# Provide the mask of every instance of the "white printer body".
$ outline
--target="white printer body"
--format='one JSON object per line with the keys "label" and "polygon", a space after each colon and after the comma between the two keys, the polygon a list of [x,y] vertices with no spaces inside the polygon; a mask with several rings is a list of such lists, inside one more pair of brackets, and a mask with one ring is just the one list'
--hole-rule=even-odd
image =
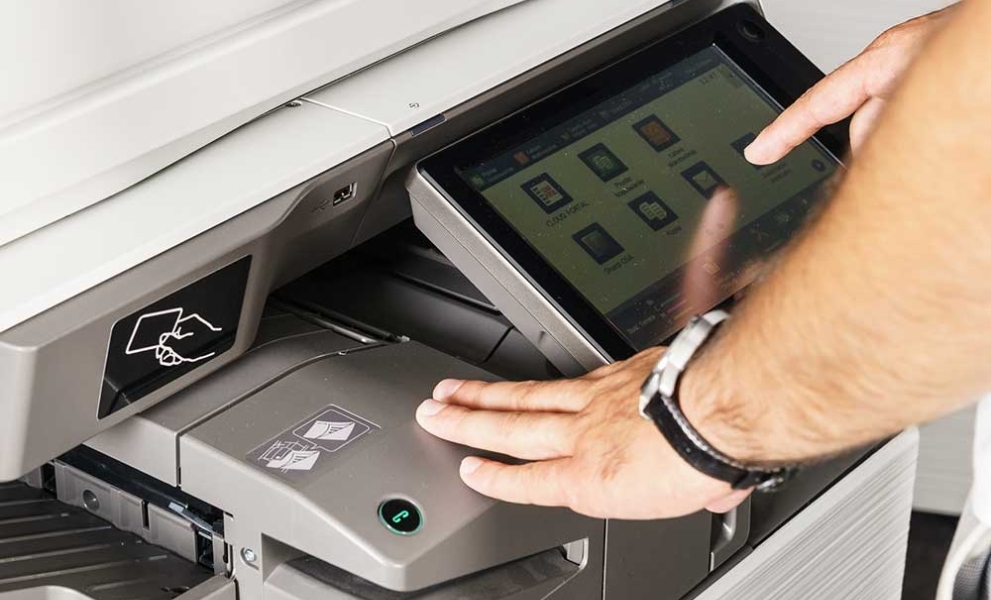
{"label": "white printer body", "polygon": [[[590,519],[564,510],[504,505],[479,496],[459,483],[456,464],[471,451],[429,437],[412,420],[414,408],[440,377],[557,377],[540,337],[521,330],[411,226],[406,176],[418,160],[655,40],[659,40],[738,3],[727,0],[495,0],[403,2],[384,0],[262,0],[149,6],[111,0],[81,4],[56,0],[1,8],[10,90],[0,105],[0,479],[0,538],[0,599],[66,595],[95,598],[513,598],[899,598],[917,443],[915,432],[809,470],[784,495],[758,498],[727,517],[701,513],[678,520],[636,523]],[[390,499],[411,503],[421,520],[415,535],[401,535],[381,512]]]}

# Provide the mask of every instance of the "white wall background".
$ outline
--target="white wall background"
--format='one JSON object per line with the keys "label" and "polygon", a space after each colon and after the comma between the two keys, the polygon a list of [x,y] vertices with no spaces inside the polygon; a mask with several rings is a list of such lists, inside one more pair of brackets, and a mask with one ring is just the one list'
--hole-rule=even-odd
{"label": "white wall background", "polygon": [[[781,0],[762,0],[768,20],[824,70],[828,72],[854,56],[879,34],[892,25],[950,4],[947,0]],[[914,507],[921,510],[959,515],[969,489],[972,467],[973,413],[971,409],[923,427]]]}
{"label": "white wall background", "polygon": [[884,30],[896,24],[951,4],[949,0],[761,0],[768,19],[824,70],[828,72],[855,55]]}

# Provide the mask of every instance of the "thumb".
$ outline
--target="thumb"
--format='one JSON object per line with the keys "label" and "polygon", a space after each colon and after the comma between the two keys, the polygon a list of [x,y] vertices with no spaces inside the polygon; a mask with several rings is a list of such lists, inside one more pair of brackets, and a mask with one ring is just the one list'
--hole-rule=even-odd
{"label": "thumb", "polygon": [[872,98],[859,109],[854,116],[851,122],[850,129],[850,139],[852,152],[856,154],[874,130],[886,105],[885,99],[879,98]]}

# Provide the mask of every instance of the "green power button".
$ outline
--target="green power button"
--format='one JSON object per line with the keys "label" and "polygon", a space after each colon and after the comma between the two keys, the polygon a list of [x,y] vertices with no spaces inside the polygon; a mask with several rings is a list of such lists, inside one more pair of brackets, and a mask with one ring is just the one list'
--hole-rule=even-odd
{"label": "green power button", "polygon": [[410,501],[399,498],[387,500],[380,504],[378,511],[380,522],[389,530],[399,535],[412,535],[416,533],[422,528],[423,522],[422,514],[416,506]]}

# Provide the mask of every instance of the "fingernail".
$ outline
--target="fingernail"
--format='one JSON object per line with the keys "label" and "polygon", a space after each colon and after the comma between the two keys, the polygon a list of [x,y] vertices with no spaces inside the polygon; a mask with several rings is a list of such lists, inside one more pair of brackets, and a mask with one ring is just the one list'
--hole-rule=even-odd
{"label": "fingernail", "polygon": [[760,136],[744,149],[744,156],[749,163],[759,166],[765,166],[777,161],[777,158],[772,154],[769,148],[769,142],[764,140]]}
{"label": "fingernail", "polygon": [[475,472],[483,463],[482,459],[475,457],[466,457],[462,462],[460,468],[460,472],[462,476],[468,476]]}
{"label": "fingernail", "polygon": [[753,164],[759,164],[760,154],[760,149],[754,141],[744,149],[744,155],[747,160]]}
{"label": "fingernail", "polygon": [[464,381],[453,379],[446,379],[437,384],[433,392],[433,398],[436,400],[443,401],[451,396],[460,388]]}
{"label": "fingernail", "polygon": [[433,417],[445,409],[449,405],[430,399],[423,401],[419,407],[417,412],[419,416],[428,417]]}

